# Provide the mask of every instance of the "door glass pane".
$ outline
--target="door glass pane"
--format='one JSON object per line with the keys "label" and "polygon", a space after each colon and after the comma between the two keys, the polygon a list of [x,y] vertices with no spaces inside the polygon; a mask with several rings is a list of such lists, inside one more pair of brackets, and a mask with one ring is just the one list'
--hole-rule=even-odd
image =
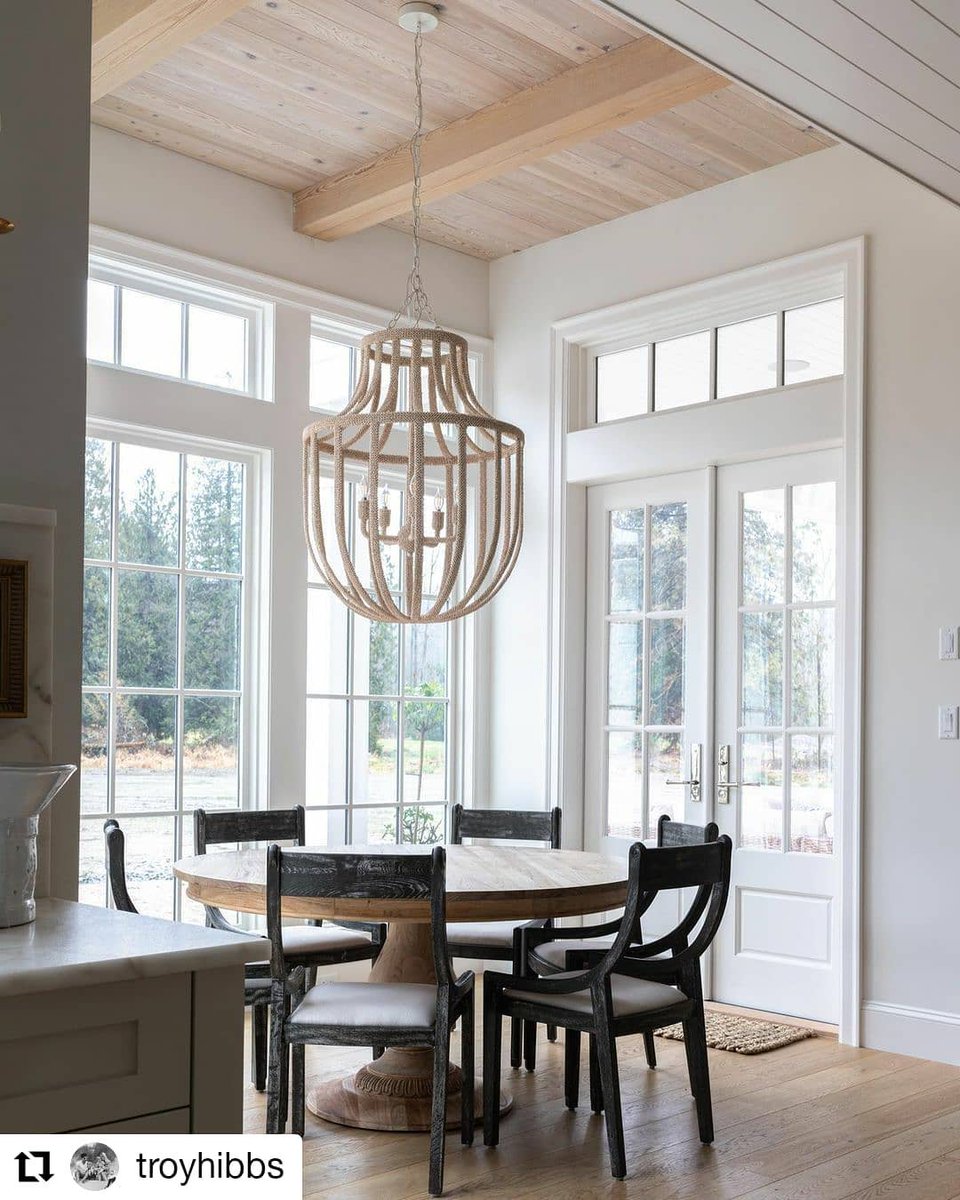
{"label": "door glass pane", "polygon": [[118,554],[121,561],[150,565],[177,566],[179,561],[180,485],[180,455],[173,452],[124,443],[119,448],[119,505]]}
{"label": "door glass pane", "polygon": [[650,347],[645,345],[598,356],[596,362],[596,394],[597,406],[596,421],[601,423],[645,413],[649,410],[649,359]]}
{"label": "door glass pane", "polygon": [[783,651],[784,621],[782,612],[742,614],[742,724],[755,726],[780,726],[783,722]]}
{"label": "door glass pane", "polygon": [[132,812],[153,810],[170,810],[176,807],[176,698],[172,696],[123,694],[116,697],[115,807],[118,812]]}
{"label": "door glass pane", "polygon": [[343,701],[309,699],[307,703],[306,736],[306,802],[308,806],[345,804],[346,800],[347,730],[347,703]]}
{"label": "door glass pane", "polygon": [[683,745],[683,733],[650,733],[648,737],[648,769],[649,815],[646,836],[653,837],[659,817],[665,814],[671,819],[682,814],[684,791],[683,787],[669,786],[667,780],[684,780]]}
{"label": "door glass pane", "polygon": [[102,362],[113,363],[115,359],[114,333],[115,329],[115,303],[116,289],[114,285],[97,280],[90,279],[87,285],[87,343],[86,354],[89,359]]}
{"label": "door glass pane", "polygon": [[182,304],[177,301],[123,287],[122,292],[121,339],[121,364],[128,368],[180,378],[182,367]]}
{"label": "door glass pane", "polygon": [[832,725],[834,717],[835,609],[796,609],[791,613],[792,673],[792,709],[791,724],[795,726],[823,727]]}
{"label": "door glass pane", "polygon": [[739,395],[777,387],[777,315],[770,315],[718,328],[717,333],[717,398]]}
{"label": "door glass pane", "polygon": [[403,790],[403,802],[417,804],[429,801],[444,801],[446,797],[446,704],[429,701],[408,701],[403,704],[404,735]]}
{"label": "door glass pane", "polygon": [[244,470],[243,465],[234,461],[188,455],[186,478],[186,566],[190,569],[239,574],[242,568],[242,549]]}
{"label": "door glass pane", "polygon": [[82,681],[84,685],[108,684],[109,680],[110,624],[109,619],[111,570],[107,568],[93,566],[84,569],[83,612]]}
{"label": "door glass pane", "polygon": [[397,793],[398,704],[386,701],[355,701],[352,706],[354,756],[351,799],[354,804],[396,802]]}
{"label": "door glass pane", "polygon": [[108,753],[109,697],[103,694],[85,693],[82,698],[81,761],[81,812],[105,813],[108,809]]}
{"label": "door glass pane", "polygon": [[643,627],[643,622],[611,622],[609,626],[608,665],[608,722],[612,725],[642,725]]}
{"label": "door glass pane", "polygon": [[612,732],[607,734],[607,836],[636,840],[643,837],[643,733]]}
{"label": "door glass pane", "polygon": [[792,492],[793,510],[793,554],[792,577],[794,602],[834,600],[836,591],[836,485],[833,481],[794,487]]}
{"label": "door glass pane", "polygon": [[186,809],[198,807],[227,808],[239,805],[239,700],[228,697],[186,697],[184,703],[183,801]]}
{"label": "door glass pane", "polygon": [[177,686],[177,610],[178,582],[177,575],[148,571],[122,569],[118,572],[117,683],[125,687],[165,688]]}
{"label": "door glass pane", "polygon": [[[783,737],[779,735],[761,734],[744,734],[741,739],[741,781],[745,786],[740,787],[740,845],[747,848],[773,850],[781,850],[783,842]],[[736,803],[735,795],[730,802]]]}
{"label": "door glass pane", "polygon": [[649,699],[648,724],[654,726],[673,726],[683,724],[684,670],[684,622],[682,618],[665,618],[648,621],[648,634],[650,641],[649,674]]}
{"label": "door glass pane", "polygon": [[184,672],[185,686],[192,689],[233,690],[240,688],[240,641],[241,585],[239,580],[187,576],[185,583],[185,641]]}
{"label": "door glass pane", "polygon": [[844,311],[842,298],[828,301],[791,310],[785,312],[784,343],[784,382],[789,384],[843,374],[843,345]]}
{"label": "door glass pane", "polygon": [[649,608],[653,610],[679,610],[685,607],[686,599],[687,507],[683,502],[654,505],[650,511],[651,529],[650,601]]}
{"label": "door glass pane", "polygon": [[610,513],[610,612],[642,612],[644,605],[645,512],[643,508],[616,510]]}
{"label": "door glass pane", "polygon": [[112,504],[112,443],[98,439],[87,438],[86,443],[84,525],[84,553],[87,558],[106,559],[111,557]]}
{"label": "door glass pane", "polygon": [[791,749],[790,849],[796,852],[829,854],[833,852],[834,781],[833,736],[792,735]]}
{"label": "door glass pane", "polygon": [[244,391],[247,386],[246,365],[248,322],[243,316],[191,304],[188,308],[188,363],[187,378],[192,382],[234,390]]}
{"label": "door glass pane", "polygon": [[703,332],[656,343],[655,360],[654,409],[660,411],[700,403],[710,399],[710,331]]}
{"label": "door glass pane", "polygon": [[764,604],[781,602],[784,597],[785,555],[785,495],[782,488],[744,493],[742,500],[742,549],[743,565],[742,592],[744,604]]}

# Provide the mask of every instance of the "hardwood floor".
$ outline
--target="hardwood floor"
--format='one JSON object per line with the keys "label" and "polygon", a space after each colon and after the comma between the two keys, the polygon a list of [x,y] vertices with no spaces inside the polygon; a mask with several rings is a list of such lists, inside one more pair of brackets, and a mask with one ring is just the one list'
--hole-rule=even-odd
{"label": "hardwood floor", "polygon": [[[538,1070],[532,1074],[504,1069],[504,1086],[514,1094],[514,1110],[502,1123],[500,1147],[463,1148],[454,1134],[447,1142],[445,1195],[473,1200],[580,1200],[609,1197],[657,1200],[960,1200],[960,1068],[880,1052],[842,1047],[829,1037],[817,1037],[755,1058],[710,1050],[716,1132],[712,1148],[699,1144],[681,1044],[657,1038],[658,1070],[647,1070],[640,1038],[619,1041],[628,1173],[624,1184],[610,1178],[602,1118],[591,1115],[587,1102],[574,1114],[564,1108],[562,1097],[562,1043],[540,1042]],[[401,1200],[426,1196],[427,1135],[378,1133],[347,1129],[320,1122],[307,1113],[304,1153],[305,1197],[332,1200]],[[307,1084],[351,1071],[367,1059],[363,1052],[311,1047],[307,1051]],[[265,1099],[248,1086],[245,1117],[249,1132],[262,1132]]]}

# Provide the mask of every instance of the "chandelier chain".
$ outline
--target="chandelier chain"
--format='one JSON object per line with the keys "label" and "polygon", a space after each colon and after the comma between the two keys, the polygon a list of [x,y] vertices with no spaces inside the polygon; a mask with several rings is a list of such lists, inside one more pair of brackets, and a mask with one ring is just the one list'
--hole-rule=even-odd
{"label": "chandelier chain", "polygon": [[413,166],[413,181],[412,204],[414,253],[412,266],[407,280],[406,293],[401,309],[393,318],[389,325],[390,329],[396,328],[402,317],[418,328],[425,318],[438,329],[439,323],[432,308],[421,274],[422,184],[422,150],[424,115],[422,64],[422,29],[418,27],[415,35],[414,74],[416,97],[416,111],[415,128],[410,144],[410,149]]}

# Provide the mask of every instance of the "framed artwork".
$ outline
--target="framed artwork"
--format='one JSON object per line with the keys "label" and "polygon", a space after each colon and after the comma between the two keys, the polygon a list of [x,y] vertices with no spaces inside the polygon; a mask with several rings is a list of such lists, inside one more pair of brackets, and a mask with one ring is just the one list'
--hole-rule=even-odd
{"label": "framed artwork", "polygon": [[28,565],[26,561],[0,559],[0,718],[24,718],[27,714],[27,597]]}

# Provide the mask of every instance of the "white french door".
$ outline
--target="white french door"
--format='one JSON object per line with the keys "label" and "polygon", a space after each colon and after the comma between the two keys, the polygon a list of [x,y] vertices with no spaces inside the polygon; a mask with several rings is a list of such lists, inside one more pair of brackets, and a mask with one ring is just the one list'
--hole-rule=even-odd
{"label": "white french door", "polygon": [[[621,853],[631,841],[654,838],[660,813],[701,824],[714,818],[734,842],[732,896],[712,961],[712,996],[719,1001],[835,1022],[838,1012],[838,876],[833,837],[837,731],[837,575],[839,451],[823,451],[594,487],[588,490],[588,558],[585,725],[585,841],[589,848]],[[658,899],[645,925],[654,936],[674,922],[679,897]]]}
{"label": "white french door", "polygon": [[715,819],[734,844],[733,879],[728,911],[717,941],[713,981],[715,997],[726,1002],[833,1022],[839,1014],[838,857],[835,853],[834,781],[838,776],[838,594],[837,579],[839,450],[832,450],[722,467],[717,474],[717,579]]}

